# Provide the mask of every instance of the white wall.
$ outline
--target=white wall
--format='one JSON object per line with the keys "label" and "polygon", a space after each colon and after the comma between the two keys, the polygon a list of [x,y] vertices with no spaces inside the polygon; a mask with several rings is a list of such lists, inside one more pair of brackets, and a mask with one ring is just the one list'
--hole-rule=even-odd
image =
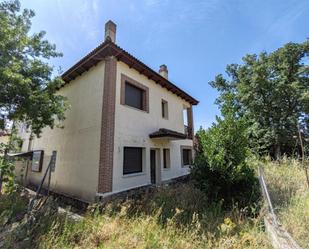
{"label": "white wall", "polygon": [[[113,193],[144,185],[150,184],[150,149],[155,148],[160,150],[160,160],[159,165],[161,173],[161,180],[165,181],[189,173],[189,167],[181,167],[180,145],[192,146],[192,140],[178,140],[150,139],[149,134],[161,128],[165,128],[184,133],[183,109],[190,106],[190,104],[149,79],[121,62],[117,62],[116,99],[113,178]],[[104,73],[104,63],[103,61],[59,90],[59,94],[68,97],[71,107],[67,114],[64,123],[65,129],[56,128],[52,129],[44,128],[41,138],[36,138],[33,142],[32,150],[43,149],[45,153],[43,169],[41,173],[33,172],[29,167],[28,174],[29,181],[38,184],[48,164],[52,151],[57,150],[57,158],[56,169],[52,176],[51,187],[57,192],[64,193],[82,199],[92,201],[97,193],[101,127]],[[149,113],[126,106],[120,104],[121,74],[124,74],[149,88]],[[123,176],[123,146],[145,147],[145,160],[143,173]],[[170,169],[163,169],[163,148],[170,148]],[[161,109],[161,99],[168,101],[168,120],[162,118]],[[28,133],[20,134],[24,138],[23,151],[27,151],[28,145]]]}
{"label": "white wall", "polygon": [[[97,191],[98,179],[98,171],[100,147],[101,121],[103,93],[104,75],[104,61],[95,66],[60,89],[59,94],[67,97],[72,109],[67,111],[64,123],[64,129],[56,128],[52,129],[46,128],[42,131],[41,138],[34,139],[32,149],[43,149],[45,154],[42,172],[32,172],[29,167],[28,178],[30,182],[37,184],[42,177],[49,162],[53,150],[57,150],[57,156],[56,169],[52,176],[51,187],[57,192],[64,193],[86,200],[93,200]],[[22,150],[27,152],[29,140],[28,139],[29,134],[23,133],[20,135],[25,139]]]}
{"label": "white wall", "polygon": [[[184,133],[183,107],[190,107],[189,103],[152,81],[143,75],[132,69],[122,62],[117,62],[117,68],[116,99],[114,158],[113,183],[113,192],[116,192],[135,187],[150,184],[150,148],[156,148],[160,149],[161,159],[160,165],[161,169],[162,180],[166,180],[187,174],[190,168],[181,166],[181,162],[180,145],[192,146],[192,140],[174,140],[150,139],[149,134],[156,131],[160,128],[165,128]],[[121,78],[121,74],[124,74],[149,88],[149,113],[148,113],[126,106],[120,104]],[[145,147],[145,163],[143,173],[132,175],[127,175],[123,176],[123,146]],[[170,169],[163,169],[163,148],[170,148],[171,157],[171,165]],[[161,102],[162,98],[168,102],[168,120],[162,118],[161,109]]]}

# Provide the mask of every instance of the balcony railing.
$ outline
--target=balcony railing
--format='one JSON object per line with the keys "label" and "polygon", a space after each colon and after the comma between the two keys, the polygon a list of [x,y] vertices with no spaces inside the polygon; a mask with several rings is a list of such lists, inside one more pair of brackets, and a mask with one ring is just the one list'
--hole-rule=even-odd
{"label": "balcony railing", "polygon": [[192,127],[185,125],[184,126],[184,132],[187,137],[187,138],[192,139],[193,138]]}

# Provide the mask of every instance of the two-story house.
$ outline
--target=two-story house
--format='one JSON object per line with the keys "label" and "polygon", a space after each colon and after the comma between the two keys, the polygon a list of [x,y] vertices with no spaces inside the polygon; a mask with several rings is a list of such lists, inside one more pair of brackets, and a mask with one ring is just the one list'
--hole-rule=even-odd
{"label": "two-story house", "polygon": [[52,172],[51,179],[51,189],[56,192],[92,202],[97,197],[104,197],[112,194],[147,185],[156,184],[188,174],[193,155],[193,117],[192,106],[198,104],[198,101],[169,81],[167,67],[162,65],[158,73],[115,44],[116,34],[116,26],[112,21],[108,21],[105,26],[105,41],[79,61],[62,75],[64,82],[58,93],[68,98],[71,108],[67,111],[63,129],[56,129],[45,128],[40,138],[35,138],[29,141],[29,131],[21,131],[20,135],[24,140],[22,151],[42,151],[42,165],[29,166],[25,175],[28,183],[37,185],[40,181],[49,162],[53,150],[57,152],[56,165]]}

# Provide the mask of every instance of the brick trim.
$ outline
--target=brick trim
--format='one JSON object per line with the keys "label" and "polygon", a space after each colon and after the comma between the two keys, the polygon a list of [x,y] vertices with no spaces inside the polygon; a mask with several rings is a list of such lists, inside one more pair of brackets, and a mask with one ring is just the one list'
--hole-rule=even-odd
{"label": "brick trim", "polygon": [[142,111],[149,113],[149,88],[133,79],[123,74],[121,74],[121,87],[120,100],[120,104],[125,105],[125,83],[127,82],[132,85],[144,91],[143,102],[143,109]]}
{"label": "brick trim", "polygon": [[104,85],[102,111],[101,128],[100,151],[99,167],[98,190],[99,193],[105,193],[112,192],[113,172],[114,135],[115,125],[115,114],[116,92],[116,83],[117,61],[116,57],[110,56],[111,57],[106,57],[105,62]]}

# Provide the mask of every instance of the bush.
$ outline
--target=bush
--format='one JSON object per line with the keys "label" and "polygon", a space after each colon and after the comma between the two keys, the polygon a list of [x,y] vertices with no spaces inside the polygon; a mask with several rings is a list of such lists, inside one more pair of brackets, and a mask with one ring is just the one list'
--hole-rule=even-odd
{"label": "bush", "polygon": [[27,208],[28,200],[27,196],[23,192],[21,188],[17,188],[16,191],[13,192],[9,194],[5,194],[0,196],[0,232],[2,227],[3,227],[9,222],[13,223],[14,222],[22,217],[25,213]]}
{"label": "bush", "polygon": [[247,164],[247,159],[250,155],[246,133],[246,122],[238,118],[227,112],[224,119],[217,118],[217,124],[215,124],[207,130],[200,129],[196,135],[196,146],[195,144],[196,155],[194,165],[192,168],[192,177],[195,182],[196,186],[206,193],[211,200],[223,199],[225,204],[229,204],[235,201],[241,205],[247,205],[256,201],[259,195],[258,190],[258,182],[253,169]]}

